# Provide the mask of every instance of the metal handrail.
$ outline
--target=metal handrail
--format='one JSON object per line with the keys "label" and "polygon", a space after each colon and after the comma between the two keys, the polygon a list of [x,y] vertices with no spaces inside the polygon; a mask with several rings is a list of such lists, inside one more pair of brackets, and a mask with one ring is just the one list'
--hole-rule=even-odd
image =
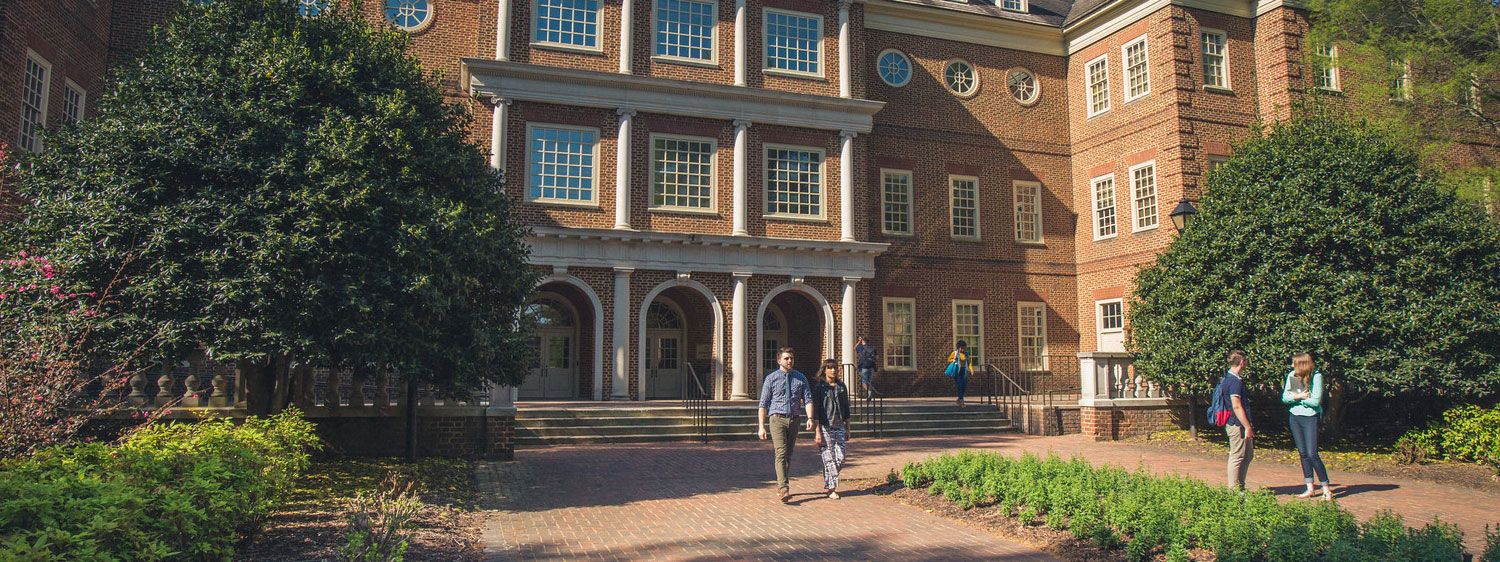
{"label": "metal handrail", "polygon": [[884,409],[883,396],[878,395],[865,387],[863,380],[858,374],[857,366],[852,363],[843,363],[841,367],[844,374],[844,379],[854,395],[851,398],[851,418],[869,428],[872,435],[876,437],[883,437],[884,417]]}
{"label": "metal handrail", "polygon": [[687,363],[690,376],[693,382],[693,386],[689,386],[686,381],[682,381],[682,406],[686,411],[702,442],[707,443],[709,438],[708,409],[709,393],[703,386],[695,369],[691,363]]}

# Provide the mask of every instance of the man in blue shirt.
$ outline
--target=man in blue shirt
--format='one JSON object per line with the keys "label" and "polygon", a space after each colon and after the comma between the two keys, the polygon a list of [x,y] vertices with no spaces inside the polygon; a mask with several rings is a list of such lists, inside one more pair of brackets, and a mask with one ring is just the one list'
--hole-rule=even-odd
{"label": "man in blue shirt", "polygon": [[1228,397],[1233,414],[1225,424],[1225,428],[1229,443],[1229,450],[1227,468],[1228,485],[1231,489],[1244,490],[1248,469],[1254,453],[1253,438],[1253,429],[1249,415],[1248,403],[1245,393],[1242,374],[1248,366],[1248,360],[1244,351],[1234,350],[1227,357],[1228,370],[1222,382],[1224,396]]}
{"label": "man in blue shirt", "polygon": [[798,429],[794,418],[800,413],[806,413],[805,430],[814,430],[813,411],[810,387],[803,374],[793,369],[794,355],[792,347],[782,347],[777,354],[779,369],[768,374],[762,383],[758,414],[758,437],[762,440],[767,439],[767,418],[770,417],[770,435],[774,446],[779,497],[784,503],[789,496],[790,461]]}

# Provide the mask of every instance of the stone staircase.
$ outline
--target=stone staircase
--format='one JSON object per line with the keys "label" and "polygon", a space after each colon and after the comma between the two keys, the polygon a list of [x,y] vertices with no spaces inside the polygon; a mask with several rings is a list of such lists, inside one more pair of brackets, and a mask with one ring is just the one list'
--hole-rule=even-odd
{"label": "stone staircase", "polygon": [[[600,406],[596,403],[581,407],[532,403],[520,405],[517,412],[515,435],[517,447],[575,444],[665,442],[690,442],[702,439],[687,412],[675,403],[658,403]],[[972,404],[962,410],[955,408],[951,402],[924,400],[904,401],[886,400],[880,436],[889,437],[991,433],[1015,430],[998,407]],[[708,409],[708,440],[713,441],[752,440],[756,438],[757,408],[753,401],[743,402],[713,402]],[[856,406],[856,415],[851,424],[854,438],[875,437],[874,427],[866,422]]]}

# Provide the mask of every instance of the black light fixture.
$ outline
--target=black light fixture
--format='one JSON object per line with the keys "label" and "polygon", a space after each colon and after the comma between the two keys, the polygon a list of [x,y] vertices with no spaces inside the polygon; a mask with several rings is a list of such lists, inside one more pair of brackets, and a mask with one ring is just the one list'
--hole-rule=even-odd
{"label": "black light fixture", "polygon": [[1189,199],[1182,199],[1169,215],[1174,225],[1179,232],[1185,231],[1189,224],[1190,218],[1198,212]]}

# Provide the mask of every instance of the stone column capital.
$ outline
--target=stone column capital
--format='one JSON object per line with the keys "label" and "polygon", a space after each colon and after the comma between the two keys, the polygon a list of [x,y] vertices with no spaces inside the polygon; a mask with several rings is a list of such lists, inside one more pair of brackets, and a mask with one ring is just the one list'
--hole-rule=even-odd
{"label": "stone column capital", "polygon": [[632,117],[636,115],[637,111],[633,109],[629,108],[620,108],[616,110],[616,114],[623,117]]}
{"label": "stone column capital", "polygon": [[751,121],[742,119],[737,119],[733,121],[733,125],[738,129],[748,129],[753,125]]}

